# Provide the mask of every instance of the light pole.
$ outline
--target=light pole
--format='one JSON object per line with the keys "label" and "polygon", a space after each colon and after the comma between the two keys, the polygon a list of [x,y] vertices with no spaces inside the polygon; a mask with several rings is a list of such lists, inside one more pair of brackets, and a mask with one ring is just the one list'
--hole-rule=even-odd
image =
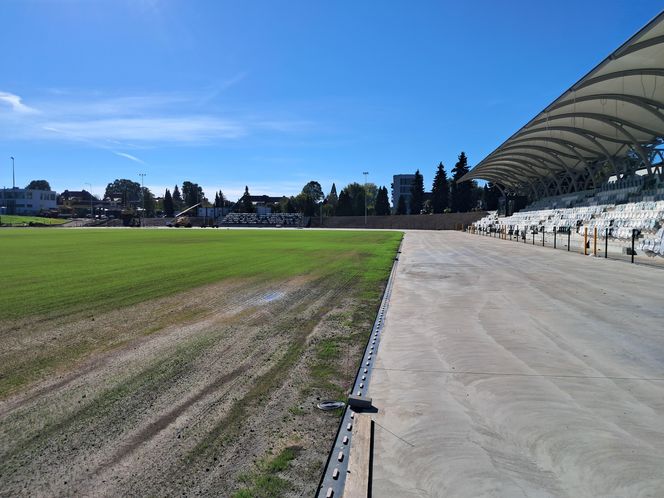
{"label": "light pole", "polygon": [[138,173],[141,178],[141,198],[142,210],[142,214],[139,218],[139,226],[142,226],[142,217],[144,217],[145,213],[145,202],[144,181],[144,177],[147,175],[144,173]]}
{"label": "light pole", "polygon": [[12,161],[12,183],[13,187],[11,188],[15,189],[15,158],[12,156],[10,156],[10,157]]}
{"label": "light pole", "polygon": [[89,186],[90,190],[88,193],[90,197],[90,214],[91,220],[94,220],[93,203],[92,195],[91,190],[91,183],[85,183],[83,184]]}
{"label": "light pole", "polygon": [[364,171],[363,174],[365,179],[364,184],[364,194],[365,214],[365,228],[367,225],[367,177],[369,173],[369,172]]}

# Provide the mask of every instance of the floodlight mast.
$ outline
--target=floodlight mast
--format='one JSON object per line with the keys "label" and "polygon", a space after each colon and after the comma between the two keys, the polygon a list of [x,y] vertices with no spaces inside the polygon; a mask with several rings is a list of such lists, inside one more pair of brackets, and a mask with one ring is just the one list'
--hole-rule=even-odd
{"label": "floodlight mast", "polygon": [[142,213],[140,217],[139,215],[139,225],[143,227],[143,218],[145,215],[145,202],[144,181],[144,177],[147,175],[144,173],[140,173],[138,174],[141,178],[141,195]]}
{"label": "floodlight mast", "polygon": [[369,172],[364,171],[363,174],[365,178],[364,185],[364,194],[365,214],[365,228],[367,225],[367,177],[369,173]]}

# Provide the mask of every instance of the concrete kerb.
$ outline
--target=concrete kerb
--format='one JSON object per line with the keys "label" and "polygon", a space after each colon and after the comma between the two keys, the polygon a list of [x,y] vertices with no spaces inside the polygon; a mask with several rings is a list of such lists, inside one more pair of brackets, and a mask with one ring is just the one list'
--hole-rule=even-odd
{"label": "concrete kerb", "polygon": [[[349,395],[348,403],[343,414],[322,475],[318,488],[317,496],[330,498],[343,496],[344,489],[348,472],[349,457],[352,445],[355,414],[367,408],[371,409],[371,399],[368,395],[370,381],[376,354],[378,349],[388,307],[397,266],[403,242],[402,238],[382,297],[380,306],[364,351],[361,363],[355,377],[352,390]],[[365,464],[370,467],[370,460]]]}

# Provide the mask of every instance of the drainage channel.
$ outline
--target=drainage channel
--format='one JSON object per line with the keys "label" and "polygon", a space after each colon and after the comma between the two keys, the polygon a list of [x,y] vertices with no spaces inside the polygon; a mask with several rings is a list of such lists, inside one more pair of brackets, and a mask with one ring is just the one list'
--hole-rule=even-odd
{"label": "drainage channel", "polygon": [[[346,480],[350,450],[352,441],[352,431],[355,412],[350,406],[346,405],[333,446],[330,452],[318,489],[317,496],[321,498],[337,498],[342,496]],[[376,319],[373,326],[371,334],[363,355],[362,362],[356,375],[351,395],[363,398],[368,397],[368,388],[383,328],[392,290],[393,279],[395,274],[403,240],[402,239],[384,292]]]}

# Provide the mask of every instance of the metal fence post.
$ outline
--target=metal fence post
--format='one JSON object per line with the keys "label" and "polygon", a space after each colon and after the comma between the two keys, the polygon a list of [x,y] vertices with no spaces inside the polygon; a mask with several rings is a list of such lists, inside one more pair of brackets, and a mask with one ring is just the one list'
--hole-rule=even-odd
{"label": "metal fence post", "polygon": [[632,229],[631,251],[631,263],[634,263],[635,247],[635,243],[636,229]]}
{"label": "metal fence post", "polygon": [[594,227],[593,236],[593,256],[596,257],[597,255],[597,241],[598,231],[597,227]]}
{"label": "metal fence post", "polygon": [[554,246],[553,244],[554,250],[557,246],[557,230],[555,226],[553,228],[554,242]]}
{"label": "metal fence post", "polygon": [[535,232],[533,229],[532,234],[532,245],[535,245]]}
{"label": "metal fence post", "polygon": [[606,228],[605,231],[605,259],[609,258],[608,257],[608,240],[609,228]]}
{"label": "metal fence post", "polygon": [[544,248],[545,244],[545,231],[543,228],[542,233],[542,245]]}
{"label": "metal fence post", "polygon": [[568,253],[570,250],[571,232],[571,227],[568,227],[568,236],[567,247]]}

